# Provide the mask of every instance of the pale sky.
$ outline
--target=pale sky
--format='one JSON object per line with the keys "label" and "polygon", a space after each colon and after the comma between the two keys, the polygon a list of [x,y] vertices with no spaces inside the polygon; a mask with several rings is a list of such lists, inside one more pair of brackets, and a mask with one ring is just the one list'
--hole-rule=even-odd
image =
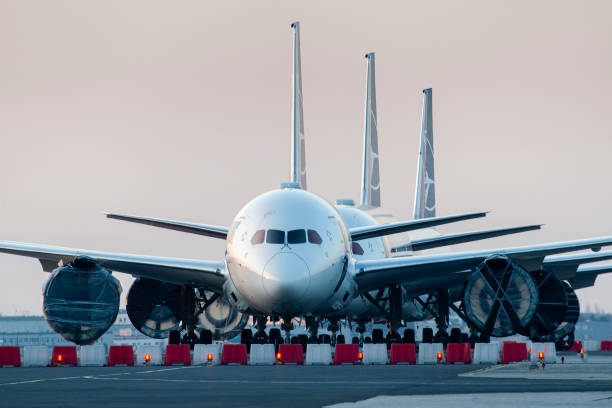
{"label": "pale sky", "polygon": [[[421,89],[433,87],[438,215],[491,209],[489,217],[441,228],[443,233],[544,222],[544,230],[452,248],[458,250],[522,245],[612,235],[612,188],[610,184],[612,140],[612,3],[608,1],[395,1],[255,1],[0,1],[0,239],[109,251],[221,260],[224,248],[220,240],[104,219],[103,211],[115,211],[229,226],[242,204],[289,179],[291,54],[291,21],[301,21],[304,109],[309,189],[330,200],[359,196],[366,52],[376,51],[377,91],[383,205],[400,218],[411,217],[422,98]],[[0,254],[0,314],[41,313],[41,288],[48,276],[34,259]],[[612,275],[599,278],[595,288],[578,291],[580,302],[612,312]],[[126,294],[132,278],[118,274]]]}

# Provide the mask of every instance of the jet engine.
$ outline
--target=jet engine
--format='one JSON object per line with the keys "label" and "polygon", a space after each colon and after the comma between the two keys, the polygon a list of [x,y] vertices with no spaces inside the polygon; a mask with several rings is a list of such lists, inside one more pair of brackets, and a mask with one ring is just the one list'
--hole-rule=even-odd
{"label": "jet engine", "polygon": [[553,333],[564,320],[568,311],[570,295],[566,289],[565,284],[552,273],[544,270],[531,272],[538,288],[539,296],[539,301],[533,318],[530,325],[529,329],[521,333],[535,339],[544,337]]}
{"label": "jet engine", "polygon": [[211,330],[214,340],[225,340],[239,335],[248,322],[248,315],[240,312],[231,305],[227,298],[217,296],[212,292],[201,289],[196,289],[196,301],[200,303],[198,309],[201,311],[197,314],[196,321],[196,325],[199,330]]}
{"label": "jet engine", "polygon": [[530,336],[533,341],[544,342],[557,342],[559,350],[564,348],[566,342],[570,347],[574,341],[574,330],[580,314],[580,308],[578,298],[573,288],[567,283],[567,282],[561,281],[563,286],[567,300],[567,306],[564,315],[550,333],[544,334],[534,333]]}
{"label": "jet engine", "polygon": [[137,278],[128,291],[126,310],[129,318],[134,327],[145,335],[155,338],[167,338],[170,331],[180,329],[180,323],[183,317],[182,287],[177,285],[156,280],[143,278]]}
{"label": "jet engine", "polygon": [[524,330],[529,325],[538,305],[538,290],[535,282],[531,275],[525,269],[505,256],[493,256],[488,258],[475,268],[466,285],[463,296],[463,305],[467,318],[486,335],[500,337],[508,336]]}
{"label": "jet engine", "polygon": [[121,288],[119,281],[113,277],[109,271],[95,262],[91,257],[79,256],[72,262],[53,271],[43,290],[43,312],[46,320],[52,329],[58,333],[65,339],[80,345],[91,344],[106,332],[115,321],[118,313]]}

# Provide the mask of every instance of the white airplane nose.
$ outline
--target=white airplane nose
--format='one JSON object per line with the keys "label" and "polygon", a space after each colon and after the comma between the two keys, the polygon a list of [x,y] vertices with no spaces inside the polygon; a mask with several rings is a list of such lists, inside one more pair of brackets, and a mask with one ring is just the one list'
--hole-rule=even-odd
{"label": "white airplane nose", "polygon": [[282,252],[275,255],[268,261],[263,270],[262,279],[264,290],[274,303],[278,305],[297,306],[295,302],[302,298],[308,291],[310,284],[310,273],[307,265],[302,258],[295,254],[290,252]]}

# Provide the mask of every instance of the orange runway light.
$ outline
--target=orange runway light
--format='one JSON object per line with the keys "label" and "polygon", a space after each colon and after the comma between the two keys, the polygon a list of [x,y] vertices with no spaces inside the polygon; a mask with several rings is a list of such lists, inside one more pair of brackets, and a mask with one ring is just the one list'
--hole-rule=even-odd
{"label": "orange runway light", "polygon": [[207,357],[208,361],[212,361],[213,360],[213,356],[212,353],[208,353]]}
{"label": "orange runway light", "polygon": [[440,361],[442,360],[443,354],[439,352],[438,354],[437,352],[437,360]]}
{"label": "orange runway light", "polygon": [[580,353],[583,357],[585,353],[583,347],[580,352]]}
{"label": "orange runway light", "polygon": [[530,347],[528,350],[529,355],[530,354],[532,353],[532,349]]}
{"label": "orange runway light", "polygon": [[144,358],[146,362],[149,362],[150,360],[150,356],[149,354],[145,354]]}
{"label": "orange runway light", "polygon": [[60,353],[57,357],[57,361],[60,362],[62,362],[63,358],[63,357]]}
{"label": "orange runway light", "polygon": [[359,360],[363,359],[363,353],[361,352],[358,353],[358,358]]}
{"label": "orange runway light", "polygon": [[277,353],[276,355],[276,359],[279,360],[281,360],[281,353]]}
{"label": "orange runway light", "polygon": [[545,358],[544,357],[544,353],[540,351],[538,354],[538,357],[541,359]]}

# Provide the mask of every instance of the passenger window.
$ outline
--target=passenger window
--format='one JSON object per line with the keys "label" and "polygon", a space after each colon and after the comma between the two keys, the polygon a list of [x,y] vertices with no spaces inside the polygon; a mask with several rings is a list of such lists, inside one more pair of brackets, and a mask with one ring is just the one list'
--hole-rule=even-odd
{"label": "passenger window", "polygon": [[264,242],[265,234],[265,230],[259,230],[257,231],[256,231],[251,240],[251,244],[255,245],[260,244]]}
{"label": "passenger window", "polygon": [[308,230],[308,242],[310,243],[319,245],[322,244],[322,239],[320,235],[314,230]]}
{"label": "passenger window", "polygon": [[354,255],[363,255],[364,253],[364,251],[360,244],[357,242],[352,242],[352,251]]}
{"label": "passenger window", "polygon": [[275,244],[284,244],[285,242],[285,233],[284,231],[276,230],[272,230],[272,229],[267,231],[266,242],[266,243]]}
{"label": "passenger window", "polygon": [[292,230],[287,232],[287,240],[289,244],[301,244],[306,242],[306,234],[305,230],[301,229],[297,230]]}

